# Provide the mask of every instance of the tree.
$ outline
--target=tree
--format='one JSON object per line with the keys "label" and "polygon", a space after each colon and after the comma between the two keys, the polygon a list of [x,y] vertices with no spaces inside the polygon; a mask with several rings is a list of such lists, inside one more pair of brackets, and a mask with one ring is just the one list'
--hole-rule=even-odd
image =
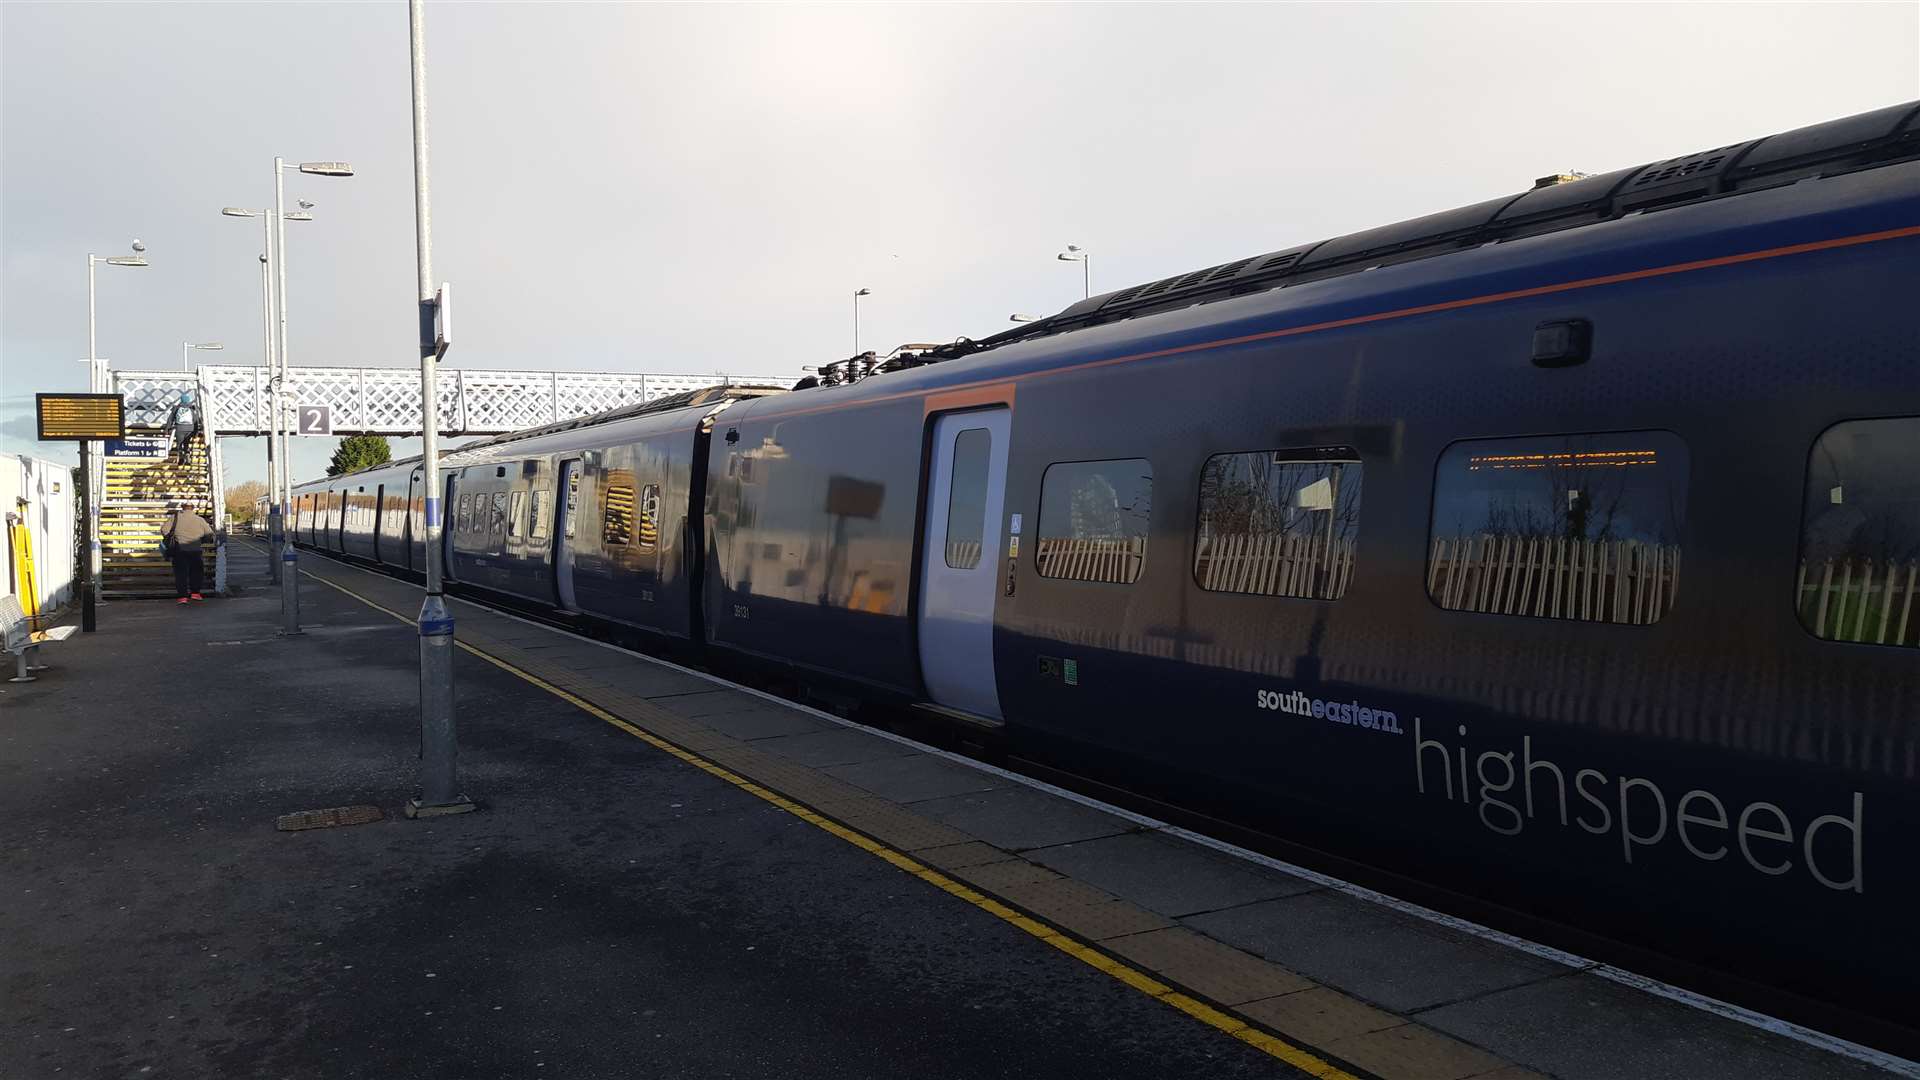
{"label": "tree", "polygon": [[224,495],[226,516],[232,524],[241,525],[252,523],[255,516],[257,500],[265,496],[268,491],[264,482],[249,480],[228,488]]}
{"label": "tree", "polygon": [[391,460],[391,451],[387,438],[380,435],[357,435],[343,438],[335,450],[327,470],[327,475],[335,476],[386,463]]}

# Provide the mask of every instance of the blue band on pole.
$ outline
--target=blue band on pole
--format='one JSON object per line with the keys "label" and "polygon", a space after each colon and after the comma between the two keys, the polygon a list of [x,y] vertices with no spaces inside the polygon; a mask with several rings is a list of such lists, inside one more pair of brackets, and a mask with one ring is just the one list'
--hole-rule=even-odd
{"label": "blue band on pole", "polygon": [[420,636],[452,636],[454,632],[454,619],[450,618],[422,621],[419,625]]}
{"label": "blue band on pole", "polygon": [[438,527],[440,523],[440,502],[436,497],[428,496],[425,501],[425,518],[426,528],[430,529]]}
{"label": "blue band on pole", "polygon": [[282,553],[281,560],[284,563],[294,563],[296,560],[296,555],[291,552]]}

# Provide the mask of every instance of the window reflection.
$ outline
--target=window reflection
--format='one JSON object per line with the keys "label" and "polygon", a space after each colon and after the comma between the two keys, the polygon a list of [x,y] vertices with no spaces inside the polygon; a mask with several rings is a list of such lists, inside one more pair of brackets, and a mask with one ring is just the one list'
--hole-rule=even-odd
{"label": "window reflection", "polygon": [[1821,638],[1874,644],[1920,646],[1920,450],[1920,417],[1847,421],[1827,430],[1815,444],[1809,463],[1796,604],[1803,626]]}
{"label": "window reflection", "polygon": [[1667,431],[1548,436],[1459,442],[1444,451],[1437,469],[1428,578],[1429,596],[1444,608],[1577,620],[1652,623],[1671,609],[1677,592],[1688,468],[1687,450],[1681,440]]}
{"label": "window reflection", "polygon": [[616,470],[609,473],[603,508],[603,543],[609,547],[629,545],[633,540],[635,521],[635,495],[631,472],[627,470]]}
{"label": "window reflection", "polygon": [[952,569],[973,569],[980,564],[984,537],[989,463],[991,455],[991,432],[982,427],[960,431],[954,440],[945,541],[945,562]]}
{"label": "window reflection", "polygon": [[1104,461],[1057,463],[1048,467],[1042,481],[1040,518],[1035,543],[1035,569],[1044,577],[1127,584],[1138,579],[1143,567],[1151,513],[1152,467],[1146,459],[1120,459]]}
{"label": "window reflection", "polygon": [[1214,455],[1206,461],[1200,477],[1198,533],[1193,571],[1197,584],[1211,591],[1332,599],[1343,596],[1352,573],[1361,493],[1362,467],[1351,448],[1303,451],[1262,451]]}

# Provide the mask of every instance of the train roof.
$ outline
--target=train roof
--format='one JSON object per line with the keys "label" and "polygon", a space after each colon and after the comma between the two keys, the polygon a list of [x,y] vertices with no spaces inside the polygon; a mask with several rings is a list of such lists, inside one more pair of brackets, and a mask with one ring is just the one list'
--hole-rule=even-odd
{"label": "train roof", "polygon": [[1639,278],[1658,266],[1672,268],[1742,252],[1824,246],[1838,235],[1909,235],[1920,209],[1920,100],[1775,135],[1574,181],[1546,183],[1518,195],[1192,272],[1090,298],[1048,318],[976,341],[965,340],[880,361],[870,354],[834,366],[852,376],[838,378],[824,366],[818,382],[778,401],[749,403],[731,417],[745,421],[1181,353],[1215,344],[1375,322],[1390,313],[1411,314],[1589,283]]}
{"label": "train roof", "polygon": [[849,383],[871,375],[912,368],[1118,321],[1470,250],[1488,244],[1566,231],[1687,205],[1733,197],[1920,157],[1920,101],[1913,101],[1776,134],[1587,177],[1548,176],[1523,192],[1356,233],[1251,256],[1090,297],[1051,316],[978,340],[967,340],[888,358],[865,356],[822,367],[822,386]]}

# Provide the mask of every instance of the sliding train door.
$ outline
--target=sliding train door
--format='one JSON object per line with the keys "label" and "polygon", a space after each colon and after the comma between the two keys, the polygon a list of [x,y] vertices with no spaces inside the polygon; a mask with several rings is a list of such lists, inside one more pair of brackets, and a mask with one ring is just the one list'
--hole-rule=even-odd
{"label": "sliding train door", "polygon": [[933,431],[925,538],[922,551],[922,598],[918,619],[918,645],[924,681],[933,703],[994,720],[1001,719],[993,659],[993,615],[999,587],[1002,510],[1005,490],[1009,409],[994,409],[939,415]]}
{"label": "sliding train door", "polygon": [[574,582],[574,542],[576,530],[575,518],[578,509],[581,461],[576,458],[562,461],[558,482],[559,497],[555,500],[556,508],[553,567],[556,599],[562,611],[572,612],[577,610]]}

